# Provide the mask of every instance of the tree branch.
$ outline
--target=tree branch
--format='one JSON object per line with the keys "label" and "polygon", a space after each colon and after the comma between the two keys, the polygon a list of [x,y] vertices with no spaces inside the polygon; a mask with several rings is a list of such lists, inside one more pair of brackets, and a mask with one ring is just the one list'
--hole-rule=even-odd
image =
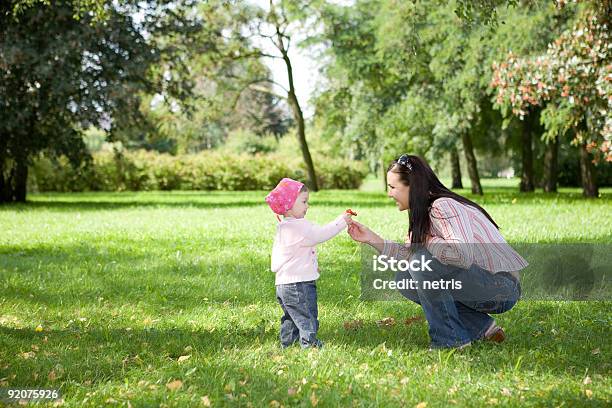
{"label": "tree branch", "polygon": [[258,86],[254,84],[249,86],[250,89],[264,93],[266,93],[274,96],[280,99],[287,99],[287,97],[279,94],[270,89],[259,86]]}

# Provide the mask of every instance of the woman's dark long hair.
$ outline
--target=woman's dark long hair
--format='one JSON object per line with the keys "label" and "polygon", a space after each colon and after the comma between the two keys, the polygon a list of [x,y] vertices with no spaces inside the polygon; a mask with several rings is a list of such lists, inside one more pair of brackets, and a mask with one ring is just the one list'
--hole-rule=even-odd
{"label": "woman's dark long hair", "polygon": [[470,200],[460,195],[453,192],[444,186],[424,159],[418,156],[410,155],[403,155],[399,159],[392,162],[386,171],[398,174],[403,185],[410,186],[409,197],[409,234],[411,234],[411,243],[420,244],[425,242],[431,227],[430,216],[430,212],[432,204],[436,199],[444,197],[450,198],[462,203],[473,207],[482,212],[495,227],[499,229],[499,227],[492,218],[482,207]]}

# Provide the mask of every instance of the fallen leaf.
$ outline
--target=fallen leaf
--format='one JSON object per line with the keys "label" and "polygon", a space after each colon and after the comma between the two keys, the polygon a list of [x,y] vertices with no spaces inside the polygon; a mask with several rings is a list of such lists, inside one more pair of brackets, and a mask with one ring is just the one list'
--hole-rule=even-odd
{"label": "fallen leaf", "polygon": [[52,382],[56,380],[57,379],[57,375],[55,371],[53,370],[49,372],[48,376],[48,380]]}
{"label": "fallen leaf", "polygon": [[427,402],[422,402],[418,403],[415,407],[416,408],[425,408],[427,406]]}
{"label": "fallen leaf", "polygon": [[511,396],[511,394],[512,394],[510,389],[506,388],[502,388],[501,393],[502,395],[507,396]]}
{"label": "fallen leaf", "polygon": [[26,359],[34,358],[36,356],[35,352],[31,351],[29,352],[24,352],[19,354],[21,358]]}
{"label": "fallen leaf", "polygon": [[396,323],[395,319],[392,317],[386,317],[376,322],[378,326],[385,327],[387,327],[394,326]]}
{"label": "fallen leaf", "polygon": [[166,386],[169,390],[173,391],[177,390],[181,388],[183,384],[182,381],[178,380],[174,380],[166,384]]}
{"label": "fallen leaf", "polygon": [[178,358],[178,362],[180,363],[187,360],[192,356],[190,355],[183,355]]}
{"label": "fallen leaf", "polygon": [[209,407],[211,406],[211,402],[208,395],[201,397],[201,402],[204,407]]}
{"label": "fallen leaf", "polygon": [[593,355],[596,355],[600,353],[600,349],[598,348],[593,349],[591,352]]}
{"label": "fallen leaf", "polygon": [[585,390],[585,396],[586,394],[587,398],[591,399],[593,395],[593,394],[592,390],[588,389]]}
{"label": "fallen leaf", "polygon": [[592,382],[591,378],[588,376],[587,375],[583,381],[583,384],[586,385],[591,384]]}
{"label": "fallen leaf", "polygon": [[361,320],[351,320],[349,321],[345,321],[343,324],[345,330],[355,330],[359,329],[363,327],[363,321]]}
{"label": "fallen leaf", "polygon": [[404,385],[408,383],[409,382],[409,378],[407,377],[403,377],[400,381],[401,384]]}
{"label": "fallen leaf", "polygon": [[424,321],[424,318],[421,316],[415,316],[413,317],[412,317],[405,319],[404,323],[408,326],[415,323]]}
{"label": "fallen leaf", "polygon": [[269,405],[272,407],[280,407],[281,405],[278,401],[274,400],[270,401]]}
{"label": "fallen leaf", "polygon": [[316,396],[315,392],[313,391],[310,397],[310,401],[313,407],[318,405],[318,398]]}
{"label": "fallen leaf", "polygon": [[452,386],[454,387],[449,388],[448,393],[449,395],[453,395],[454,394],[458,391],[458,387],[456,386]]}
{"label": "fallen leaf", "polygon": [[498,400],[495,398],[490,398],[488,402],[491,405],[496,405],[498,404]]}

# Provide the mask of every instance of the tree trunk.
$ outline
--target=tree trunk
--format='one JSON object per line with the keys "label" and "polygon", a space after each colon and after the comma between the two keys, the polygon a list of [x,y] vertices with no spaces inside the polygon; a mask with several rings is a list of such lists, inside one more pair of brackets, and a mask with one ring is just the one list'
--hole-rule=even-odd
{"label": "tree trunk", "polygon": [[544,158],[544,177],[543,190],[548,193],[557,192],[558,161],[559,138],[557,135],[554,139],[547,144],[545,153]]}
{"label": "tree trunk", "polygon": [[303,115],[296,96],[294,92],[290,90],[289,99],[294,115],[294,117],[298,125],[298,139],[302,153],[303,158],[307,169],[310,187],[314,191],[318,191],[318,183],[316,178],[316,174],[312,158],[308,146],[305,135],[305,127]]}
{"label": "tree trunk", "polygon": [[387,169],[383,158],[381,154],[379,166],[380,168],[381,178],[384,190],[386,192],[388,191],[387,178],[386,180]]}
{"label": "tree trunk", "polygon": [[[298,129],[298,139],[307,171],[309,180],[309,186],[312,191],[318,191],[318,183],[316,178],[316,174],[313,162],[306,139],[305,132],[305,126],[303,114],[298,100],[295,91],[293,76],[292,65],[288,53],[288,49],[284,46],[283,35],[280,30],[277,20],[275,18],[276,28],[276,45],[281,54],[286,66],[287,71],[289,88],[288,93],[288,101],[291,107]],[[274,13],[274,7],[271,1],[270,4],[271,12]]]}
{"label": "tree trunk", "polygon": [[8,174],[6,167],[6,162],[4,158],[0,156],[0,203],[8,202],[10,194],[9,195],[8,186],[9,180],[7,180]]}
{"label": "tree trunk", "polygon": [[27,178],[28,172],[27,159],[23,158],[16,160],[2,160],[0,163],[0,203],[9,202],[26,202],[27,186]]}
{"label": "tree trunk", "polygon": [[519,188],[520,192],[533,192],[535,189],[533,165],[533,146],[532,148],[533,138],[532,134],[533,122],[533,112],[523,120],[521,144],[522,144],[522,169],[520,186]]}
{"label": "tree trunk", "polygon": [[592,158],[588,151],[586,147],[586,143],[582,143],[580,146],[580,162],[581,178],[583,190],[583,196],[591,198],[597,198],[599,195],[598,187],[596,181],[595,169],[592,162]]}
{"label": "tree trunk", "polygon": [[27,161],[23,160],[19,160],[16,164],[15,181],[15,202],[25,202],[26,200],[27,181],[28,171]]}
{"label": "tree trunk", "polygon": [[471,137],[468,132],[463,132],[462,137],[463,149],[464,149],[468,172],[470,178],[471,184],[471,190],[473,194],[483,195],[482,186],[481,188],[480,180],[477,167],[477,163],[472,144]]}
{"label": "tree trunk", "polygon": [[463,188],[462,184],[460,164],[458,151],[457,151],[456,147],[453,147],[450,152],[451,158],[451,164],[452,184],[451,189],[461,189]]}

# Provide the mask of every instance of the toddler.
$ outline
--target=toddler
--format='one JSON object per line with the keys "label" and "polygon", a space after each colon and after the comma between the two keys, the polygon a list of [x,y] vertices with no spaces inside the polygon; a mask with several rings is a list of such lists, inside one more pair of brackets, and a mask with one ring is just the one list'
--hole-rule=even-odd
{"label": "toddler", "polygon": [[[284,177],[279,184],[264,198],[279,220],[274,241],[271,260],[271,270],[275,273],[276,297],[284,313],[281,318],[280,337],[281,346],[285,348],[299,341],[302,348],[320,347],[324,344],[316,336],[319,327],[317,301],[316,281],[320,276],[315,246],[332,238],[346,228],[351,215],[344,213],[325,226],[315,225],[304,218],[308,209],[309,191],[303,183]],[[281,221],[279,215],[285,218]]]}

